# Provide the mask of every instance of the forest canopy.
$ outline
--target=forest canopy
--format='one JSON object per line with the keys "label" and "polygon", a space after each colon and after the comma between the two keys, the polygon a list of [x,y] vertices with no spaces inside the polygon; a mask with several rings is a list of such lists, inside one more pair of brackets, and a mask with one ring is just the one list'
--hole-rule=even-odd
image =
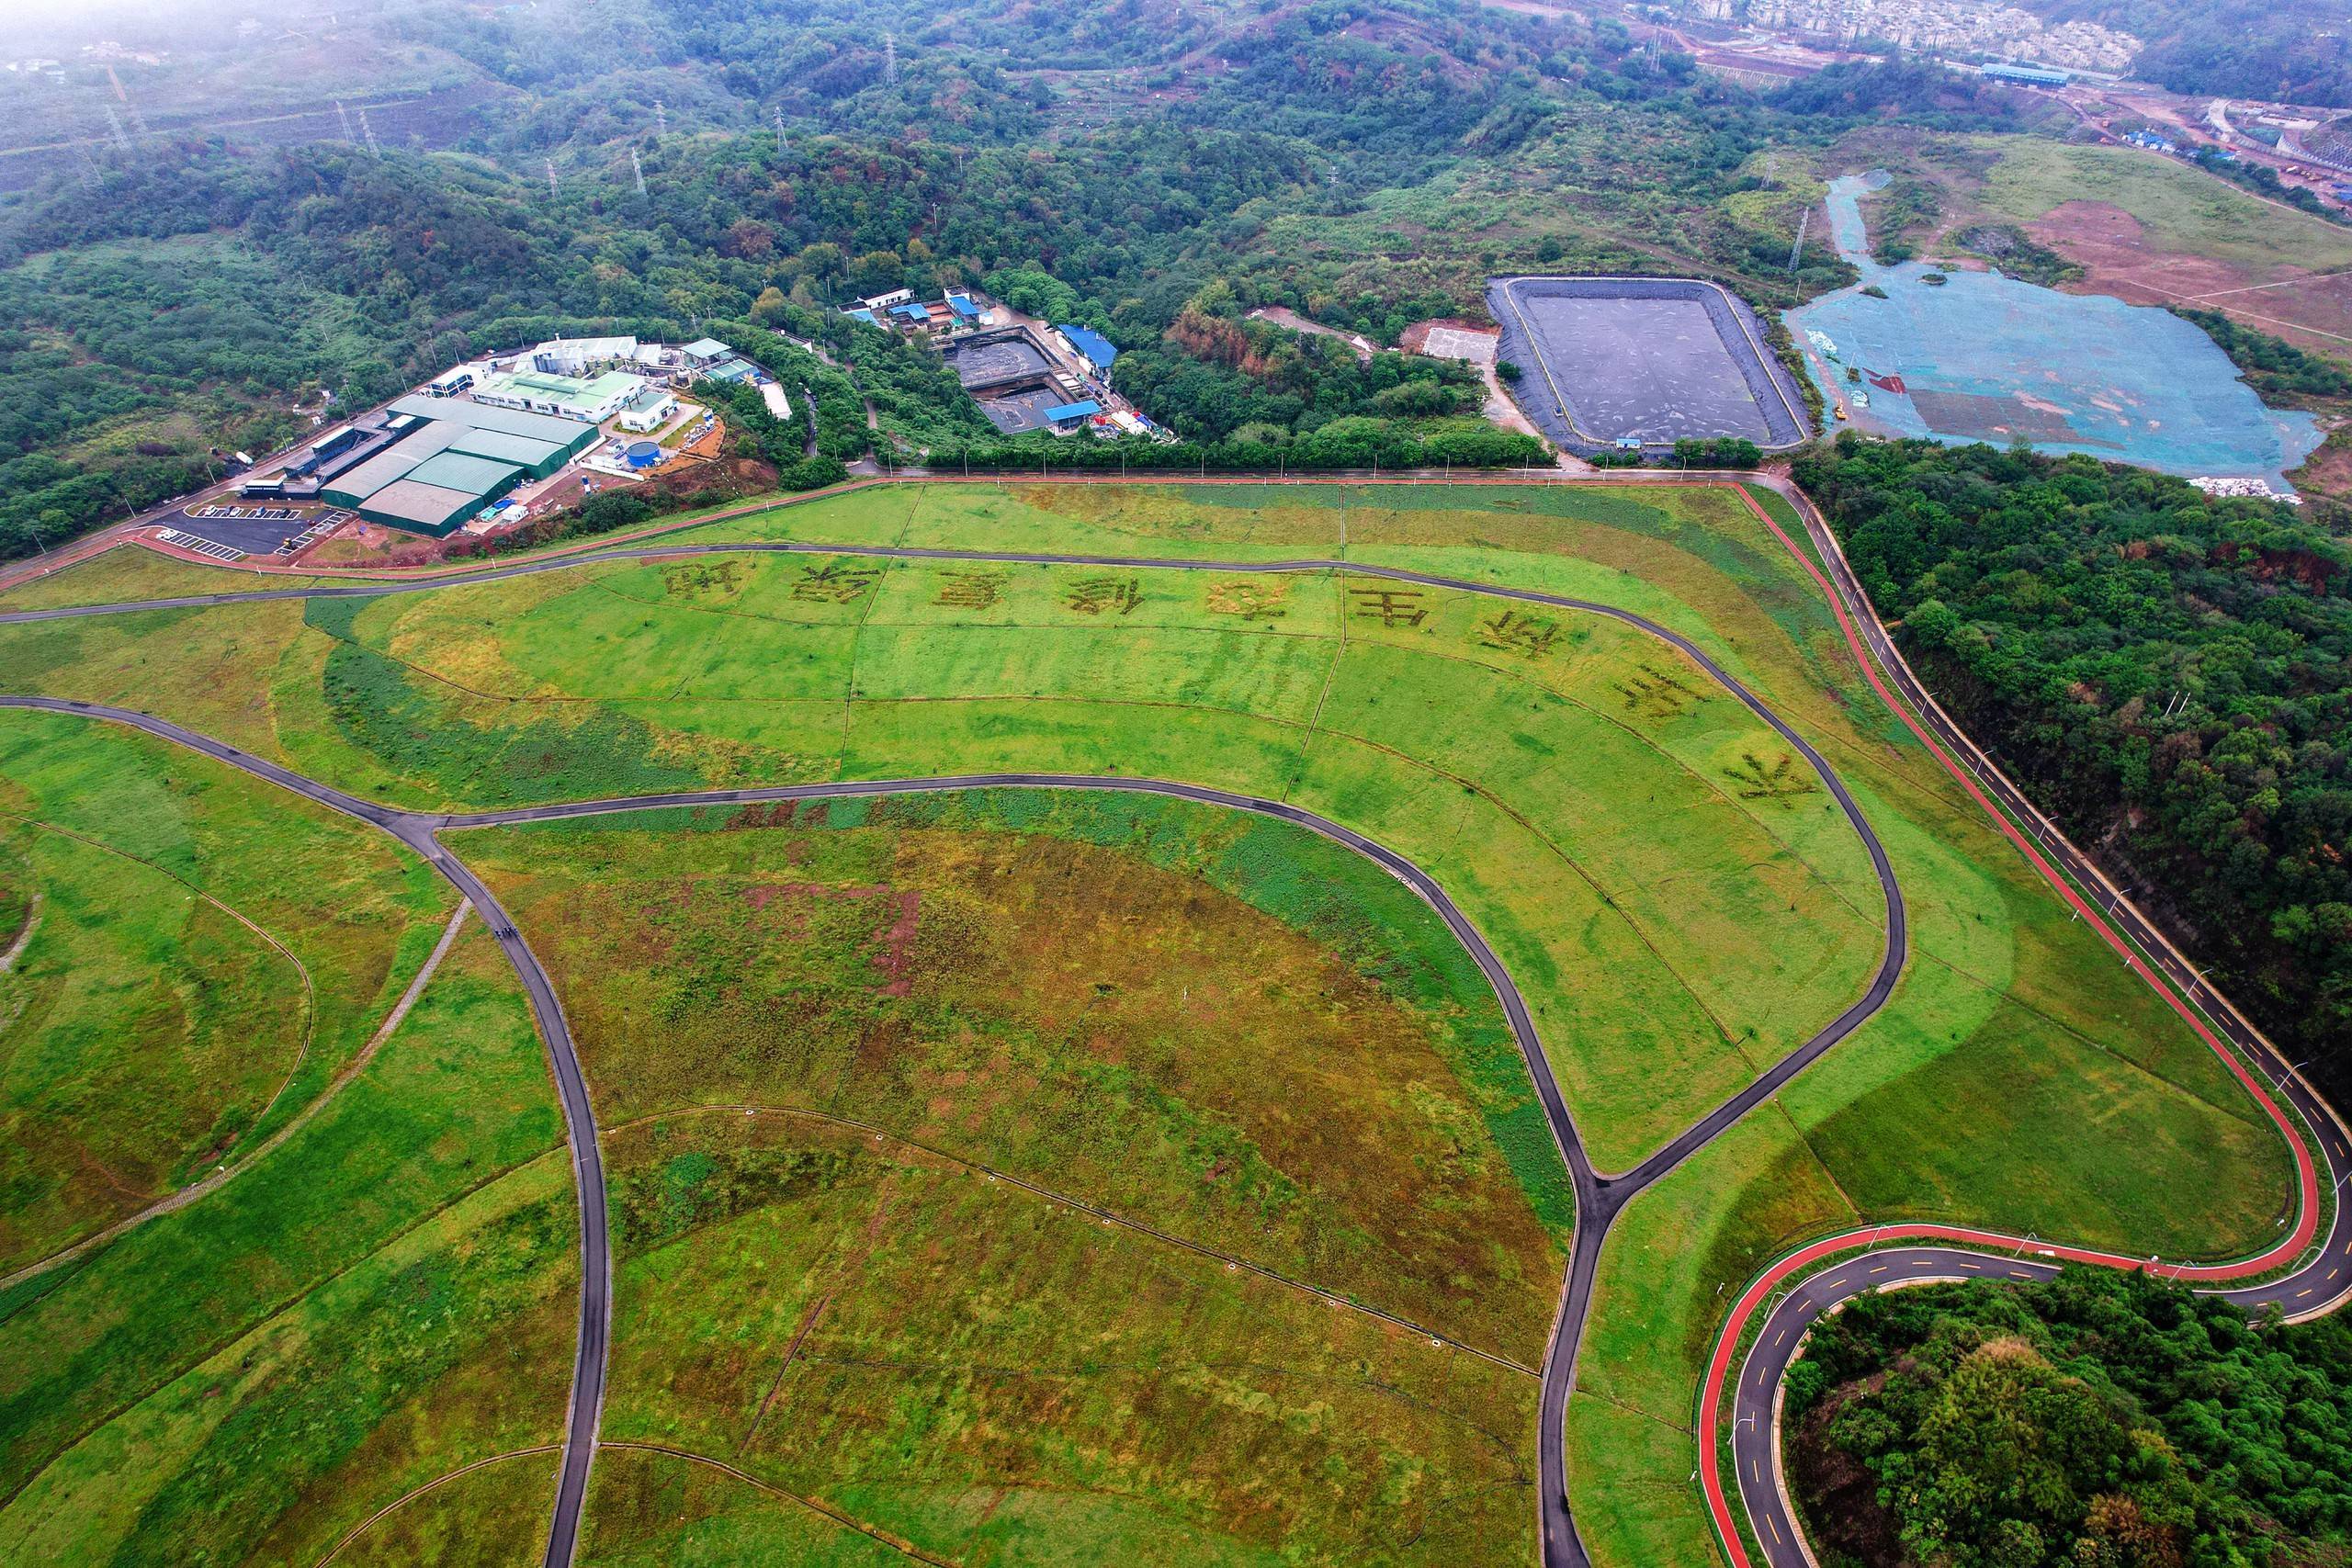
{"label": "forest canopy", "polygon": [[[1778,104],[1710,76],[1612,20],[1540,17],[1433,0],[1325,0],[1296,9],[1130,0],[1091,12],[1021,13],[938,0],[888,8],[840,0],[786,13],[766,5],[613,0],[589,51],[548,13],[424,4],[388,13],[383,39],[480,73],[494,90],[448,151],[375,147],[356,134],[272,148],[187,132],[93,138],[80,163],[0,208],[0,552],[19,553],[149,506],[219,473],[218,449],[266,450],[300,434],[322,407],[363,407],[469,355],[563,333],[695,336],[707,323],[757,319],[810,342],[842,302],[889,288],[989,288],[1026,311],[1097,329],[1122,348],[1121,389],[1186,440],[1288,462],[1325,451],[1512,451],[1516,443],[1469,441],[1476,389],[1458,367],[1384,353],[1362,366],[1341,346],[1250,321],[1252,309],[1277,305],[1388,348],[1412,321],[1479,311],[1484,277],[1510,266],[1603,271],[1674,265],[1782,305],[1848,276],[1824,251],[1792,274],[1787,262],[1804,194],[1771,190],[1757,170],[1768,149],[1820,146],[1852,125],[1917,111],[1976,130],[2014,129],[2018,96],[1921,66],[1855,71]],[[824,338],[876,420],[873,439],[891,462],[989,439],[969,401],[874,333]],[[1541,183],[1551,194],[1537,209],[1490,199],[1494,181]],[[826,455],[853,462],[836,425]]]}
{"label": "forest canopy", "polygon": [[1935,1563],[1940,1568],[2267,1568],[2339,1562],[2352,1529],[2352,1328],[2335,1316],[2299,1325],[2251,1323],[2236,1306],[2132,1272],[2072,1268],[2046,1284],[1976,1281],[1866,1294],[1816,1325],[1804,1355],[1789,1371],[1786,1415],[1792,1478],[1826,1564]]}
{"label": "forest canopy", "polygon": [[2185,481],[2089,459],[1917,442],[1869,443],[1846,435],[1798,460],[1794,475],[1822,506],[1871,597],[1930,689],[2075,838],[2109,859],[2144,903],[2170,914],[2216,963],[2222,986],[2263,1026],[2341,1090],[2352,1082],[2352,547],[2280,503],[2211,498]]}

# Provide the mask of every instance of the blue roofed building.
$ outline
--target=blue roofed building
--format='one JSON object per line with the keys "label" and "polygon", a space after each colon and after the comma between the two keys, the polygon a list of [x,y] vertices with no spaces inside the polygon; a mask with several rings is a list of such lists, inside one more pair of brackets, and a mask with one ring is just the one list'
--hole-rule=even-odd
{"label": "blue roofed building", "polygon": [[930,318],[928,310],[922,305],[910,302],[894,305],[889,308],[890,315],[902,324],[913,327],[923,327],[929,324]]}
{"label": "blue roofed building", "polygon": [[982,313],[977,304],[967,295],[951,292],[944,295],[945,304],[958,322],[967,324],[977,322]]}
{"label": "blue roofed building", "polygon": [[1055,328],[1079,355],[1084,357],[1099,374],[1108,372],[1116,357],[1118,351],[1106,338],[1088,328],[1069,323],[1059,323]]}
{"label": "blue roofed building", "polygon": [[2064,87],[2072,81],[2071,73],[2065,71],[2041,67],[1998,62],[1979,66],[1980,75],[1987,79],[2018,85],[2049,88]]}
{"label": "blue roofed building", "polygon": [[1102,411],[1100,403],[1092,399],[1050,407],[1043,411],[1042,417],[1047,423],[1058,429],[1065,426],[1079,424],[1100,414]]}
{"label": "blue roofed building", "polygon": [[869,325],[880,326],[880,323],[871,310],[862,307],[848,310],[842,313],[853,319]]}

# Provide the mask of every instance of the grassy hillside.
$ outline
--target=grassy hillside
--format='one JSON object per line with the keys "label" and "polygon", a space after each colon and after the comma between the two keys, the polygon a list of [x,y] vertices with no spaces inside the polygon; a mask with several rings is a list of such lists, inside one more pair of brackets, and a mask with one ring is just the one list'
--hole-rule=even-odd
{"label": "grassy hillside", "polygon": [[[1115,1554],[1150,1531],[1163,1554],[1192,1561],[1374,1562],[1407,1553],[1463,1562],[1532,1551],[1532,1410],[1571,1214],[1566,1178],[1489,987],[1433,915],[1376,866],[1297,828],[1148,797],[994,793],[641,817],[462,835],[458,845],[500,889],[566,996],[615,1168],[618,1334],[605,1436],[710,1456],[936,1555],[980,1562],[1043,1548],[1071,1560]],[[688,1540],[623,1483],[605,1483],[592,1509],[591,1541]],[[1351,1303],[1419,1325],[1403,1333]]]}
{"label": "grassy hillside", "polygon": [[[1271,573],[912,563],[826,553],[609,563],[380,601],[296,602],[0,628],[0,661],[55,692],[131,701],[386,799],[434,804],[1001,767],[1126,771],[1283,796],[1374,835],[1427,866],[1510,966],[1598,1161],[1626,1166],[1817,1027],[1855,995],[1877,960],[1876,887],[1850,832],[1802,767],[1691,665],[1622,625],[1347,572]],[[1775,1100],[1631,1207],[1608,1247],[1571,1414],[1570,1484],[1596,1560],[1613,1565],[1702,1557],[1706,1524],[1690,1483],[1692,1389],[1722,1294],[1791,1240],[1860,1220],[1928,1217],[2167,1254],[2234,1254],[2262,1245],[2287,1192],[2284,1154],[2223,1066],[2074,921],[1860,682],[1818,590],[1731,491],[1645,487],[888,486],[707,525],[685,537],[1106,551],[1179,560],[1342,556],[1621,604],[1692,637],[1821,747],[1869,813],[1911,910],[1911,956],[1885,1010]],[[1034,919],[1069,932],[1068,952],[1104,939],[1067,903],[1102,875],[1040,876],[1087,854],[1034,841],[938,859],[924,827],[831,820],[703,834],[650,850],[612,824],[509,836],[533,845],[571,839],[634,896],[610,897],[537,849],[501,873],[598,1040],[599,1093],[654,1119],[614,1142],[642,1324],[622,1319],[635,1375],[680,1397],[616,1396],[630,1440],[655,1446],[600,1464],[600,1550],[626,1562],[808,1539],[801,1483],[894,1532],[984,1528],[960,1511],[969,1455],[1017,1454],[1022,1475],[1082,1472],[1101,1432],[1088,1405],[1054,1407],[1076,1444],[1048,1457],[1025,1418],[956,1424],[936,1470],[855,1490],[791,1432],[744,1434],[744,1392],[759,1382],[751,1350],[678,1360],[673,1346],[789,1345],[824,1237],[854,1233],[892,1191],[911,1225],[967,1238],[1089,1321],[1107,1310],[1097,1286],[1132,1266],[1125,1249],[1080,1266],[1057,1224],[891,1144],[925,1131],[1023,1147],[1073,1175],[1158,1180],[986,1099],[1004,1060],[1049,1068],[1069,1018],[1145,1018],[1149,964],[1095,990],[1094,964],[1013,1000],[994,981],[907,1040],[854,1030],[926,1003],[888,997],[891,919],[876,900],[823,890],[895,879],[976,900],[975,935],[941,975],[991,974],[986,933]],[[987,1297],[996,1262],[968,1278],[899,1240],[858,1256],[861,1278],[908,1304],[888,1315],[848,1314],[837,1327],[842,1359],[922,1375],[939,1409],[1008,1411],[974,1376],[983,1340],[944,1371],[912,1348],[947,1333],[926,1303]],[[900,1119],[848,1141],[761,1114],[710,1123],[674,1113],[774,1080],[863,1096],[890,1062],[926,1064],[910,1089],[865,1101]],[[1132,1472],[1204,1521],[1248,1514],[1240,1474],[1157,1444]],[[872,1368],[808,1378],[847,1451],[881,1452]],[[1314,1256],[1345,1184],[1270,1209],[1254,1242]],[[763,1466],[763,1489],[658,1450],[732,1434]],[[956,1322],[1001,1323],[1002,1365],[1036,1366],[1055,1342],[976,1303]],[[804,1281],[750,1305],[735,1280],[762,1253]],[[1105,1359],[1164,1365],[1148,1323],[1103,1341]],[[1106,1546],[1130,1527],[1116,1513],[1051,1517]],[[1291,1129],[1264,1124],[1250,1142],[1286,1169]],[[1204,1148],[1140,1120],[1143,1149]],[[1282,1309],[1257,1295],[1245,1331],[1272,1333]],[[1125,1090],[1120,1117],[1162,1116],[1159,1100]],[[1215,1561],[1231,1543],[1222,1525],[1187,1549]],[[1361,1449],[1331,1453],[1355,1485],[1371,1461]],[[702,1009],[740,1025],[692,1034]]]}

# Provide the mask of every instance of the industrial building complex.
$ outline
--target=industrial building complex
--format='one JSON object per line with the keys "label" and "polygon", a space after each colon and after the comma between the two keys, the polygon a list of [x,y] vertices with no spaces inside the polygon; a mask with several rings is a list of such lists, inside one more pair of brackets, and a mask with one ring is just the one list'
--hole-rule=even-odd
{"label": "industrial building complex", "polygon": [[596,425],[459,398],[412,393],[375,414],[363,416],[288,464],[283,474],[253,479],[240,489],[246,498],[294,501],[315,499],[356,512],[362,519],[424,534],[443,535],[497,502],[526,479],[548,478],[598,442]]}
{"label": "industrial building complex", "polygon": [[239,496],[288,506],[287,518],[308,521],[310,502],[344,510],[364,522],[434,537],[514,514],[509,493],[554,479],[572,466],[627,479],[672,460],[712,423],[703,409],[681,401],[676,389],[709,378],[757,386],[772,412],[788,418],[791,403],[770,378],[715,338],[670,348],[628,337],[553,340],[527,350],[458,366],[379,410],[359,415],[292,456],[278,468],[246,479]]}
{"label": "industrial building complex", "polygon": [[939,302],[919,303],[904,289],[862,300],[843,313],[876,329],[927,334],[990,423],[1006,435],[1035,432],[1165,437],[1164,432],[1113,390],[1110,373],[1119,352],[1102,334],[1075,323],[1045,324],[980,302],[968,293],[947,292]]}

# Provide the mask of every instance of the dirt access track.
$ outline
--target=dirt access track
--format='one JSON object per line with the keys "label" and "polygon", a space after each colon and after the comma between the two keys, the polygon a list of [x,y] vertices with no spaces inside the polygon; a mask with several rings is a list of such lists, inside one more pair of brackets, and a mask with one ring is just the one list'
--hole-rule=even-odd
{"label": "dirt access track", "polygon": [[2352,358],[2352,271],[2324,273],[2282,261],[2260,266],[2165,251],[2150,243],[2140,221],[2121,208],[2104,202],[2073,199],[2022,227],[2034,240],[2086,267],[2086,276],[2066,287],[2070,292],[2108,294],[2133,302],[2213,310],[2306,349]]}

